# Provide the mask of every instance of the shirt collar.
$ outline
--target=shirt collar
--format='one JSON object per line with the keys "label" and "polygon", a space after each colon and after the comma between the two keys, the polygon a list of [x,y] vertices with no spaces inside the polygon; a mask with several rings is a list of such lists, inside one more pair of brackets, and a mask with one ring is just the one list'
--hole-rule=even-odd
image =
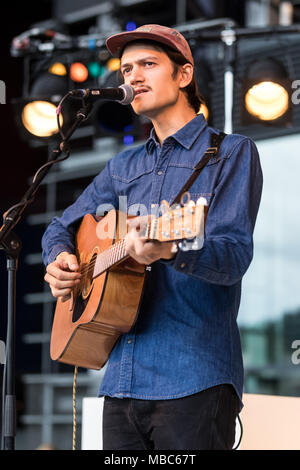
{"label": "shirt collar", "polygon": [[[203,130],[207,127],[207,123],[202,113],[194,118],[190,121],[183,127],[170,137],[177,141],[180,145],[187,149],[190,149],[195,141]],[[146,147],[147,153],[151,153],[154,147],[159,144],[154,128],[151,129],[150,135],[146,143]]]}

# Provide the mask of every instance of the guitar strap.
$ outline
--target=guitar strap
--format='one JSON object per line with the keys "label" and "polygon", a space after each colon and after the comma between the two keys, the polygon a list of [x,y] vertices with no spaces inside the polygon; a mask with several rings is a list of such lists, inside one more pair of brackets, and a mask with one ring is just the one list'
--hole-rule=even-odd
{"label": "guitar strap", "polygon": [[194,168],[194,171],[190,177],[186,182],[170,205],[171,206],[174,204],[179,204],[181,200],[182,195],[188,191],[201,172],[212,158],[216,158],[218,154],[221,144],[226,135],[226,134],[222,132],[219,134],[212,134],[211,136],[210,147],[206,151],[199,162]]}

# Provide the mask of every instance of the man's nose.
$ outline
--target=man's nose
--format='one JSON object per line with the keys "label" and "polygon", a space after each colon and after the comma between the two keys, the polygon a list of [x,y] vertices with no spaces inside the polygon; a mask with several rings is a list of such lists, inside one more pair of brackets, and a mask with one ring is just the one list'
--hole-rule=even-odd
{"label": "man's nose", "polygon": [[144,80],[144,76],[140,67],[133,67],[133,68],[130,75],[130,84],[133,85],[137,83],[142,83]]}

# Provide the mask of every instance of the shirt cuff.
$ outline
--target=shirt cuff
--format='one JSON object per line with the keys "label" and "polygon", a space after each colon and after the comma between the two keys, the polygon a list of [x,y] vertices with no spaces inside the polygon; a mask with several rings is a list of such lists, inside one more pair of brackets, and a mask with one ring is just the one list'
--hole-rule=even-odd
{"label": "shirt cuff", "polygon": [[73,254],[73,251],[68,247],[64,245],[55,245],[50,252],[50,253],[48,257],[48,264],[52,263],[60,253],[65,251],[71,254]]}

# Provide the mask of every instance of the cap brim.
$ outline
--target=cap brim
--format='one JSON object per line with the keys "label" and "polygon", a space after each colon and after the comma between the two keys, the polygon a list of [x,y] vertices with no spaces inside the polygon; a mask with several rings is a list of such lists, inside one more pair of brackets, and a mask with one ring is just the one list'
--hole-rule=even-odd
{"label": "cap brim", "polygon": [[126,44],[136,40],[145,39],[153,40],[157,42],[162,43],[181,53],[181,51],[175,47],[173,43],[166,38],[162,37],[161,34],[157,34],[149,32],[139,32],[134,31],[130,32],[126,32],[117,34],[112,36],[106,40],[106,46],[109,51],[112,55],[116,55],[120,53]]}

